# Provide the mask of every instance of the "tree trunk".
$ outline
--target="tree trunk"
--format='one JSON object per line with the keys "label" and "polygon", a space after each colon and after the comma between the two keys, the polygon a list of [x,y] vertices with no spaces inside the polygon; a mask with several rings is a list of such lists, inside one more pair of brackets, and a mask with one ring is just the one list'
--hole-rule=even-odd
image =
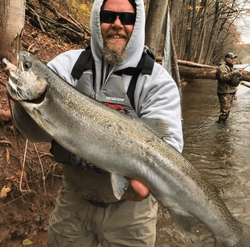
{"label": "tree trunk", "polygon": [[[181,18],[180,26],[179,30],[179,34],[177,38],[175,41],[176,43],[179,39],[177,51],[178,57],[183,59],[183,58],[185,55],[185,43],[186,45],[188,35],[187,34],[187,18]],[[185,10],[189,7],[188,6],[187,0],[183,0],[182,9],[180,15],[181,16],[187,16],[187,11]]]}
{"label": "tree trunk", "polygon": [[[184,60],[179,60],[178,58],[177,63],[178,61],[179,72],[181,77],[185,79],[216,79],[216,70],[218,66],[213,66],[202,64],[197,63]],[[243,70],[242,72],[241,81],[245,81],[250,82],[250,71]],[[157,56],[156,61],[160,63],[162,62],[162,57],[158,57]],[[248,84],[249,86],[250,88],[250,84]]]}
{"label": "tree trunk", "polygon": [[25,0],[1,0],[0,9],[0,62],[4,58],[6,58],[14,64],[16,64],[18,50],[21,48],[21,36],[24,25],[25,15]]}
{"label": "tree trunk", "polygon": [[180,77],[179,68],[177,60],[177,56],[174,42],[173,36],[171,33],[171,58],[173,66],[173,78],[175,81],[178,87],[180,96],[181,103],[182,105],[182,86]]}
{"label": "tree trunk", "polygon": [[150,48],[154,55],[157,55],[158,49],[159,47],[162,30],[164,19],[165,19],[168,2],[167,0],[151,0],[147,17],[146,24],[145,44]]}
{"label": "tree trunk", "polygon": [[[177,43],[178,31],[177,18],[179,17],[180,13],[180,8],[179,4],[176,0],[172,0],[170,1],[169,1],[171,6],[170,9],[170,16],[171,30],[174,40],[176,40]],[[175,44],[178,45],[178,43]]]}
{"label": "tree trunk", "polygon": [[180,76],[185,79],[216,79],[216,75],[215,77],[216,71],[216,67],[211,66],[209,67],[194,67],[191,65],[190,67],[187,63],[183,63],[179,60],[178,59],[179,70],[180,72]]}
{"label": "tree trunk", "polygon": [[216,32],[218,29],[219,15],[220,17],[219,6],[219,0],[216,0],[215,5],[215,10],[213,23],[211,31],[209,37],[208,41],[208,45],[204,63],[207,64],[209,64],[213,53],[214,45],[214,36]]}
{"label": "tree trunk", "polygon": [[193,9],[192,14],[191,29],[189,39],[189,43],[187,49],[187,60],[191,60],[192,56],[192,49],[194,37],[195,31],[194,32],[195,27],[196,17],[196,0],[192,0],[191,3],[192,1],[192,7]]}
{"label": "tree trunk", "polygon": [[200,20],[200,29],[197,42],[194,53],[194,61],[198,63],[201,63],[201,61],[203,54],[205,40],[206,34],[206,29],[207,9],[207,0],[203,0],[201,4],[202,6],[199,11],[197,18],[197,20]]}
{"label": "tree trunk", "polygon": [[166,20],[166,26],[164,46],[163,53],[162,66],[167,70],[170,75],[172,75],[172,71],[171,56],[171,38],[170,38],[172,34],[171,33],[170,13],[170,12],[168,8],[167,7]]}
{"label": "tree trunk", "polygon": [[191,30],[192,15],[191,12],[192,12],[191,8],[190,8],[192,4],[191,1],[193,0],[188,0],[187,18],[186,27],[187,31],[185,37],[186,35],[185,40],[185,45],[184,54],[182,58],[182,59],[186,60],[190,60],[188,58],[188,54],[190,46],[190,40],[191,34],[190,36]]}

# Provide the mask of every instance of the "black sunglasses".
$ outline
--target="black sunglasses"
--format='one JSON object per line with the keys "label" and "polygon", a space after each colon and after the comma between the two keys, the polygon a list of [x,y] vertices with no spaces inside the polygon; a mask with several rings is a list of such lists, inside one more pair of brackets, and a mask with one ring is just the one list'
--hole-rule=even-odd
{"label": "black sunglasses", "polygon": [[117,12],[105,10],[101,10],[100,13],[100,22],[103,23],[114,23],[118,15],[120,20],[123,25],[134,25],[135,21],[135,13],[127,12]]}

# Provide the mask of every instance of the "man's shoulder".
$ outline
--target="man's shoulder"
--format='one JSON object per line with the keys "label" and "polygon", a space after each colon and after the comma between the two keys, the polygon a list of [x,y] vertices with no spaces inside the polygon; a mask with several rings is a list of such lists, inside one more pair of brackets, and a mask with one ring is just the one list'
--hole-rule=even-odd
{"label": "man's shoulder", "polygon": [[220,60],[218,67],[225,66],[226,66],[226,63],[223,59],[221,62]]}
{"label": "man's shoulder", "polygon": [[229,70],[230,69],[228,65],[227,66],[226,62],[222,62],[222,64],[221,62],[217,69],[218,70]]}
{"label": "man's shoulder", "polygon": [[60,64],[62,65],[64,64],[68,66],[69,65],[75,62],[80,55],[82,51],[85,51],[82,49],[78,49],[80,50],[70,50],[62,53],[57,56],[48,63],[48,66],[51,67],[55,67]]}

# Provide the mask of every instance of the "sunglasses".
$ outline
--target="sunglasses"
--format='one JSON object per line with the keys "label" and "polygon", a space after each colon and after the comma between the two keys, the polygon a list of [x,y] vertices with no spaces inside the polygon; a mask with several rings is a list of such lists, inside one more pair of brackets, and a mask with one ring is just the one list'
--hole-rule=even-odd
{"label": "sunglasses", "polygon": [[117,12],[105,10],[101,10],[100,13],[100,22],[103,23],[114,23],[117,18],[118,15],[122,24],[125,25],[134,25],[135,21],[135,17],[136,17],[135,13],[127,12]]}

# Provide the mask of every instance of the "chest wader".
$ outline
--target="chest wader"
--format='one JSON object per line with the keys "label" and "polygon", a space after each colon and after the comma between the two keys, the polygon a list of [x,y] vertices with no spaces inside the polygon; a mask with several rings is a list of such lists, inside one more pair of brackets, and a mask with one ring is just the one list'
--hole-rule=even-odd
{"label": "chest wader", "polygon": [[[138,117],[134,109],[134,92],[137,80],[140,73],[145,74],[151,74],[153,69],[154,59],[147,52],[143,52],[141,59],[136,68],[129,67],[111,74],[104,85],[102,85],[101,90],[96,94],[94,90],[95,70],[94,62],[90,48],[81,53],[72,70],[71,75],[78,80],[76,87],[77,89],[100,102],[107,104],[113,108],[122,109],[127,114],[133,117]],[[100,206],[104,207],[108,204],[102,202],[113,202],[117,201],[113,194],[110,182],[110,173],[98,168],[87,161],[69,152],[53,140],[51,144],[51,152],[57,162],[64,164],[64,176],[66,180],[74,181],[74,186],[83,192],[85,199],[89,200],[92,204],[98,202],[96,206]],[[131,75],[132,77],[127,91],[126,93],[122,81],[121,74]],[[72,173],[72,166],[74,167],[83,168]],[[105,193],[110,190],[112,194]],[[77,177],[79,177],[79,181],[77,183]],[[90,194],[89,191],[93,191]]]}

